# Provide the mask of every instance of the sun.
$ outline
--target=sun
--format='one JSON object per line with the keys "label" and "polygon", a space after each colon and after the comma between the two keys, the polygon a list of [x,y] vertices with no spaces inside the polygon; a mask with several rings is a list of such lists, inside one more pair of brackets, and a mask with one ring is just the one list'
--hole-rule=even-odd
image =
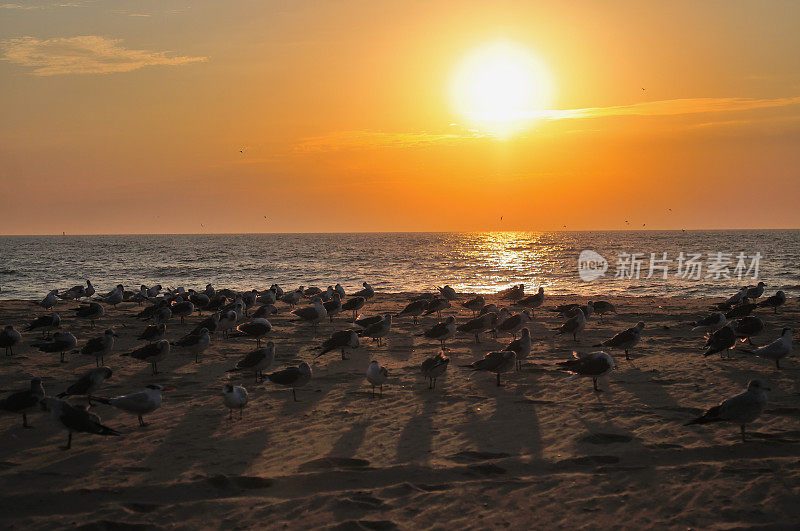
{"label": "sun", "polygon": [[552,90],[552,82],[548,71],[535,55],[523,47],[507,41],[498,41],[483,45],[470,53],[459,63],[452,78],[451,87],[451,100],[456,111],[474,123],[494,132],[503,133],[522,128],[538,116],[548,105]]}

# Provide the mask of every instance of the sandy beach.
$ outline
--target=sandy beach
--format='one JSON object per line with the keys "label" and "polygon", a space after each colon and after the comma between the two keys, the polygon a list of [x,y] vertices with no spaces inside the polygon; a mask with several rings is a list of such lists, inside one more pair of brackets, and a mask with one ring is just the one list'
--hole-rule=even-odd
{"label": "sandy beach", "polygon": [[[314,360],[314,350],[331,332],[349,327],[343,316],[321,325],[314,339],[310,325],[295,322],[284,303],[271,319],[278,358],[270,371],[303,361],[310,362],[314,377],[293,402],[289,391],[267,381],[256,384],[251,374],[225,374],[239,357],[256,347],[252,339],[215,337],[198,364],[175,349],[152,376],[149,365],[118,355],[142,344],[135,339],[146,325],[133,317],[141,308],[131,303],[109,308],[94,330],[71,317],[74,303],[58,303],[63,328],[78,336],[79,344],[112,326],[120,336],[113,354],[104,361],[115,373],[97,394],[104,397],[138,391],[151,382],[173,386],[161,408],[147,417],[148,427],[137,427],[136,418],[99,403],[93,409],[120,437],[75,434],[71,451],[60,450],[67,436],[44,412],[29,415],[33,429],[23,429],[19,416],[0,416],[0,524],[7,529],[47,529],[79,526],[84,529],[332,527],[342,529],[533,527],[785,528],[800,523],[800,365],[795,357],[784,360],[779,371],[773,362],[734,351],[732,360],[701,356],[702,336],[683,323],[706,316],[709,300],[674,298],[611,298],[619,312],[601,320],[593,316],[577,345],[569,338],[553,335],[552,329],[563,321],[547,309],[561,302],[586,301],[575,297],[549,297],[531,325],[534,352],[521,371],[504,375],[502,387],[496,387],[494,376],[458,367],[506,345],[510,339],[459,335],[449,343],[451,364],[433,391],[419,372],[420,362],[440,348],[419,335],[437,320],[425,317],[416,328],[408,317],[395,319],[389,339],[380,347],[368,340],[346,361],[336,351]],[[12,357],[2,357],[1,396],[26,387],[32,376],[42,377],[47,394],[57,394],[95,363],[93,358],[71,353],[66,364],[29,346],[39,335],[27,333]],[[611,351],[618,366],[594,393],[589,378],[569,382],[554,363],[582,351],[641,320],[647,324],[640,344],[627,362],[622,352]],[[759,378],[770,386],[768,411],[749,428],[750,441],[742,444],[737,425],[682,426],[721,399],[740,393],[751,378]],[[767,326],[757,344],[777,338],[783,326],[798,327],[798,304],[791,298],[779,313],[759,311]],[[229,420],[221,399],[221,387],[229,382],[245,385],[251,396],[242,420]],[[25,301],[0,302],[0,322],[21,328],[42,310]],[[377,294],[363,311],[367,314],[400,311],[412,294]],[[390,370],[382,398],[373,398],[363,373],[374,358]],[[177,340],[202,319],[196,313],[181,326],[175,318],[168,325],[167,339]],[[461,323],[472,315],[455,304],[450,313]]]}

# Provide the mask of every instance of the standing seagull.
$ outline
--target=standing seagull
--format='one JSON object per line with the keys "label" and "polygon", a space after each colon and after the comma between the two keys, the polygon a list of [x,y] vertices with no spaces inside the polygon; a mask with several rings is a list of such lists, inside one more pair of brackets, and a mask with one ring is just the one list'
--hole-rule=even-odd
{"label": "standing seagull", "polygon": [[113,373],[111,369],[105,366],[101,366],[90,370],[85,373],[74,383],[67,388],[67,390],[59,394],[57,398],[62,398],[66,396],[85,396],[89,397],[89,405],[92,405],[91,399],[90,395],[96,391],[101,386],[103,382],[111,377]]}
{"label": "standing seagull", "polygon": [[31,427],[27,422],[27,412],[35,408],[41,400],[45,398],[45,392],[40,378],[36,377],[31,380],[29,389],[22,391],[16,392],[1,400],[0,401],[0,410],[17,414],[22,414],[23,423],[23,427],[27,428]]}
{"label": "standing seagull", "polygon": [[457,326],[456,331],[461,333],[474,334],[476,344],[481,342],[479,338],[481,332],[492,329],[494,322],[495,314],[488,313],[472,319],[461,325]]}
{"label": "standing seagull", "polygon": [[532,346],[532,341],[529,329],[526,327],[521,330],[521,335],[519,339],[514,339],[505,347],[504,351],[513,351],[516,355],[516,368],[517,370],[521,369],[523,361],[529,357]]}
{"label": "standing seagull", "polygon": [[158,341],[137,349],[128,353],[121,354],[124,356],[128,356],[138,360],[150,363],[152,367],[152,374],[154,375],[158,374],[157,363],[163,360],[170,351],[170,344],[168,340],[163,339]]}
{"label": "standing seagull", "polygon": [[37,303],[38,305],[46,310],[49,310],[54,307],[58,300],[58,290],[54,289],[49,292],[41,301]]}
{"label": "standing seagull", "polygon": [[582,309],[578,307],[574,316],[569,318],[566,322],[559,327],[555,329],[556,335],[565,334],[573,334],[573,340],[577,342],[577,334],[581,332],[585,328],[586,322],[586,318]]}
{"label": "standing seagull", "polygon": [[97,401],[111,406],[126,412],[137,416],[140,428],[148,425],[143,421],[143,415],[151,413],[160,407],[163,399],[161,393],[169,389],[157,384],[151,384],[146,386],[144,391],[112,398],[92,397]]}
{"label": "standing seagull", "polygon": [[391,330],[392,316],[390,313],[386,313],[380,321],[371,324],[362,331],[360,335],[372,338],[378,340],[378,346],[382,346],[382,338],[387,337]]}
{"label": "standing seagull", "polygon": [[293,401],[297,401],[296,394],[296,388],[306,385],[310,380],[312,376],[311,368],[306,362],[302,362],[299,366],[295,367],[294,366],[266,375],[274,383],[292,388]]}
{"label": "standing seagull", "polygon": [[342,306],[341,297],[338,292],[334,292],[330,300],[323,303],[323,305],[329,318],[330,322],[333,322],[333,317],[342,311]]}
{"label": "standing seagull", "polygon": [[595,346],[596,347],[604,346],[612,348],[624,349],[626,360],[630,360],[628,351],[639,343],[641,337],[641,333],[645,325],[644,322],[640,321],[634,326],[616,334],[611,338]]}
{"label": "standing seagull", "polygon": [[756,286],[749,286],[747,289],[746,296],[750,299],[755,301],[763,295],[765,287],[766,286],[764,282],[760,281]]}
{"label": "standing seagull", "polygon": [[272,326],[270,322],[263,318],[254,318],[252,321],[238,325],[236,329],[239,334],[237,335],[250,337],[256,339],[256,343],[257,348],[260,348],[262,339],[271,332]]}
{"label": "standing seagull", "polygon": [[108,436],[119,436],[118,432],[102,424],[100,417],[95,414],[91,413],[86,409],[71,405],[65,401],[57,398],[49,397],[42,400],[42,406],[45,410],[49,411],[52,418],[57,421],[68,430],[68,443],[62,449],[67,450],[71,449],[72,433],[87,433]]}
{"label": "standing seagull", "polygon": [[530,310],[526,309],[521,312],[510,317],[497,324],[496,328],[497,332],[508,333],[515,339],[517,334],[531,319],[531,315]]}
{"label": "standing seagull", "polygon": [[427,301],[419,299],[411,302],[407,305],[405,307],[402,311],[395,315],[395,317],[412,316],[414,325],[418,324],[418,317],[426,310],[427,306]]}
{"label": "standing seagull", "polygon": [[374,399],[374,390],[376,386],[379,386],[380,392],[380,397],[382,397],[382,386],[386,381],[388,377],[388,370],[380,365],[377,361],[373,360],[368,367],[366,374],[366,379],[372,386],[372,396]]}
{"label": "standing seagull", "polygon": [[449,301],[453,301],[457,299],[457,294],[455,290],[449,285],[445,285],[445,286],[437,288],[444,299]]}
{"label": "standing seagull", "polygon": [[[537,308],[541,306],[544,301],[544,287],[539,287],[538,293],[528,296],[524,297],[518,300],[515,304],[526,308],[530,308],[532,312]],[[535,313],[532,313],[532,316],[535,317]]]}
{"label": "standing seagull", "polygon": [[199,364],[199,355],[205,351],[210,344],[210,336],[207,329],[202,328],[199,334],[186,336],[173,343],[175,347],[187,350],[190,354],[194,354],[195,362]]}
{"label": "standing seagull", "polygon": [[501,386],[500,373],[509,372],[515,368],[516,362],[516,354],[512,351],[494,351],[486,354],[483,358],[463,367],[471,368],[474,371],[484,371],[496,373],[497,379],[497,387]]}
{"label": "standing seagull", "polygon": [[366,301],[365,297],[357,296],[348,300],[342,304],[342,310],[347,311],[353,311],[353,319],[355,321],[358,310],[364,306]]}
{"label": "standing seagull", "polygon": [[597,380],[611,371],[614,367],[614,362],[612,357],[608,354],[602,351],[597,351],[581,357],[577,352],[573,352],[573,359],[563,361],[557,363],[573,374],[568,380],[572,380],[578,377],[591,377],[593,381],[593,387],[596,392],[603,392],[597,386]]}
{"label": "standing seagull", "polygon": [[760,318],[753,316],[747,316],[734,322],[734,331],[736,332],[736,336],[742,340],[742,342],[747,341],[750,345],[754,345],[751,338],[760,334],[764,330],[765,326],[764,322]]}
{"label": "standing seagull", "polygon": [[293,310],[292,313],[298,317],[303,321],[312,323],[313,333],[316,335],[317,325],[327,317],[327,313],[320,298],[315,297],[313,301],[313,306],[310,306]]}
{"label": "standing seagull", "polygon": [[758,380],[751,380],[748,384],[745,392],[725,400],[708,410],[701,416],[684,425],[705,424],[724,421],[740,425],[742,441],[746,443],[746,425],[756,420],[763,412],[767,403],[767,396],[765,391],[769,390]]}
{"label": "standing seagull", "polygon": [[441,320],[441,311],[451,306],[450,302],[446,299],[437,297],[430,300],[426,306],[426,310],[423,315],[430,315],[433,313],[437,313],[437,317]]}
{"label": "standing seagull", "polygon": [[66,360],[64,358],[65,352],[77,347],[77,340],[74,335],[68,332],[55,332],[50,340],[32,343],[32,346],[36,347],[39,351],[49,353],[60,353],[60,362],[65,364]]}
{"label": "standing seagull", "polygon": [[438,354],[427,359],[422,362],[420,369],[422,373],[429,381],[429,389],[434,389],[436,384],[437,378],[445,372],[450,361],[450,359],[446,357],[440,352]]}
{"label": "standing seagull", "polygon": [[263,370],[269,368],[272,364],[274,360],[276,351],[274,342],[269,341],[264,348],[259,348],[250,352],[237,362],[233,369],[228,370],[228,372],[247,371],[254,371],[257,384],[263,379]]}
{"label": "standing seagull", "polygon": [[0,347],[4,348],[6,356],[13,356],[13,348],[21,339],[21,334],[11,325],[7,325],[0,333]]}
{"label": "standing seagull", "polygon": [[348,360],[344,349],[357,349],[359,346],[359,337],[357,332],[353,330],[345,330],[335,332],[320,346],[314,348],[320,350],[320,353],[314,358],[317,358],[331,351],[340,349],[341,351],[342,360]]}
{"label": "standing seagull", "polygon": [[112,329],[108,329],[102,336],[96,337],[89,340],[80,350],[80,354],[95,356],[96,366],[99,367],[104,363],[104,356],[110,353],[114,346],[117,335]]}
{"label": "standing seagull", "polygon": [[706,343],[703,348],[705,348],[704,357],[706,357],[718,353],[723,357],[724,353],[734,347],[736,343],[736,336],[733,322],[729,322],[728,324],[711,334],[709,336]]}
{"label": "standing seagull", "polygon": [[25,329],[25,331],[42,331],[42,337],[45,337],[45,332],[50,332],[60,327],[60,317],[56,314],[50,314],[52,315],[41,316],[32,321]]}
{"label": "standing seagull", "polygon": [[363,289],[357,292],[352,296],[357,297],[362,297],[367,300],[372,298],[375,294],[375,290],[366,282],[362,282]]}
{"label": "standing seagull", "polygon": [[766,299],[762,301],[758,302],[757,307],[771,307],[774,309],[774,313],[777,313],[778,308],[783,305],[786,301],[786,297],[784,291],[778,290],[775,295],[771,296]]}
{"label": "standing seagull", "polygon": [[95,328],[95,321],[104,315],[105,311],[103,305],[97,302],[91,302],[74,310],[77,318],[90,320],[91,328]]}
{"label": "standing seagull", "polygon": [[485,304],[485,298],[481,295],[477,295],[477,296],[461,304],[463,307],[472,311],[474,317],[478,311],[482,309]]}
{"label": "standing seagull", "polygon": [[698,331],[713,332],[726,325],[727,319],[724,313],[720,312],[713,312],[701,320],[690,323],[692,327],[692,331]]}
{"label": "standing seagull", "polygon": [[144,331],[136,338],[140,340],[145,340],[149,342],[157,341],[164,338],[166,331],[166,325],[163,323],[160,324],[148,325]]}
{"label": "standing seagull", "polygon": [[248,392],[243,386],[227,384],[223,388],[222,392],[224,405],[229,409],[229,419],[232,419],[232,411],[237,408],[240,412],[240,419],[243,419],[243,410],[248,401]]}
{"label": "standing seagull", "polygon": [[449,316],[444,322],[440,322],[435,325],[424,332],[424,337],[439,341],[443,351],[445,348],[445,341],[455,335],[456,331],[455,319],[453,316]]}
{"label": "standing seagull", "polygon": [[791,354],[792,348],[792,330],[786,326],[782,331],[781,337],[768,344],[751,351],[746,351],[749,353],[759,357],[775,360],[776,368],[780,369],[779,360]]}

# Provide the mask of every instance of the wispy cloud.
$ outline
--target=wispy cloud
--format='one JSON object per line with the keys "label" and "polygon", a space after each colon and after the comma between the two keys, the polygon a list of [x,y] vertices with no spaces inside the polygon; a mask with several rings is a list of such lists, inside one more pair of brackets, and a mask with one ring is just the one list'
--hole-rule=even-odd
{"label": "wispy cloud", "polygon": [[[696,98],[665,100],[617,106],[535,111],[519,114],[519,123],[531,120],[546,120],[550,121],[588,119],[611,117],[658,117],[743,111],[800,105],[800,96],[769,99],[733,98]],[[350,130],[302,139],[295,144],[293,151],[300,154],[305,153],[377,148],[403,148],[433,145],[454,144],[481,138],[497,138],[503,135],[477,130],[463,130],[454,133],[406,132],[354,131]],[[748,123],[752,120],[706,120],[693,126],[699,128],[718,124],[739,125]],[[576,130],[564,131],[560,134],[587,132],[586,127]]]}
{"label": "wispy cloud", "polygon": [[294,147],[294,151],[300,153],[319,152],[339,150],[370,148],[403,148],[454,143],[488,136],[475,131],[471,131],[464,133],[443,133],[419,132],[395,133],[375,131],[356,131],[335,132],[325,135],[301,139]]}
{"label": "wispy cloud", "polygon": [[3,40],[1,60],[33,69],[31,73],[38,76],[48,76],[70,74],[100,74],[132,71],[148,66],[176,66],[206,61],[207,57],[176,56],[166,52],[129,49],[121,46],[121,39],[111,39],[100,36],[78,36],[67,38],[59,38],[42,40],[32,37]]}
{"label": "wispy cloud", "polygon": [[529,119],[540,118],[554,120],[569,119],[611,117],[620,116],[665,116],[721,112],[731,112],[780,107],[800,104],[800,97],[789,97],[785,98],[762,99],[742,98],[695,98],[664,100],[639,103],[629,105],[558,110],[532,111],[524,117]]}
{"label": "wispy cloud", "polygon": [[42,9],[43,6],[30,5],[26,5],[13,3],[4,3],[0,5],[0,9],[28,10],[35,10]]}

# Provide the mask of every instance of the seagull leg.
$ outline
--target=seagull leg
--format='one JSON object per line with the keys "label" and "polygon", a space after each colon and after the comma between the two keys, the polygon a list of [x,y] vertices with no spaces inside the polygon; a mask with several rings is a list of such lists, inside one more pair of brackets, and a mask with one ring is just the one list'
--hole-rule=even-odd
{"label": "seagull leg", "polygon": [[597,387],[597,377],[593,378],[593,383],[594,391],[597,392],[602,392],[602,390]]}
{"label": "seagull leg", "polygon": [[628,349],[625,349],[625,352],[626,360],[630,360],[629,355],[629,353]]}
{"label": "seagull leg", "polygon": [[72,432],[70,430],[68,433],[68,441],[66,446],[62,447],[63,450],[67,450],[71,449]]}
{"label": "seagull leg", "polygon": [[375,386],[373,383],[372,388],[372,398],[374,398],[374,392]]}
{"label": "seagull leg", "polygon": [[382,383],[380,386],[380,398],[382,398]]}
{"label": "seagull leg", "polygon": [[742,442],[746,442],[745,426],[744,424],[740,426],[741,430]]}
{"label": "seagull leg", "polygon": [[26,428],[31,428],[31,427],[27,422],[27,417],[26,412],[23,411],[23,415],[22,413],[23,419],[23,427]]}
{"label": "seagull leg", "polygon": [[294,388],[292,388],[292,392],[294,401],[296,402],[298,401],[296,397],[296,393]]}
{"label": "seagull leg", "polygon": [[144,427],[148,425],[143,421],[142,415],[138,415],[139,426]]}
{"label": "seagull leg", "polygon": [[498,371],[497,376],[497,386],[500,387],[501,385],[500,374]]}
{"label": "seagull leg", "polygon": [[780,369],[779,359],[776,359],[776,368],[779,369]]}
{"label": "seagull leg", "polygon": [[229,408],[229,420],[232,420],[232,409]]}
{"label": "seagull leg", "polygon": [[243,406],[241,407],[240,408],[240,420],[244,419],[243,418],[243,412],[244,406]]}

